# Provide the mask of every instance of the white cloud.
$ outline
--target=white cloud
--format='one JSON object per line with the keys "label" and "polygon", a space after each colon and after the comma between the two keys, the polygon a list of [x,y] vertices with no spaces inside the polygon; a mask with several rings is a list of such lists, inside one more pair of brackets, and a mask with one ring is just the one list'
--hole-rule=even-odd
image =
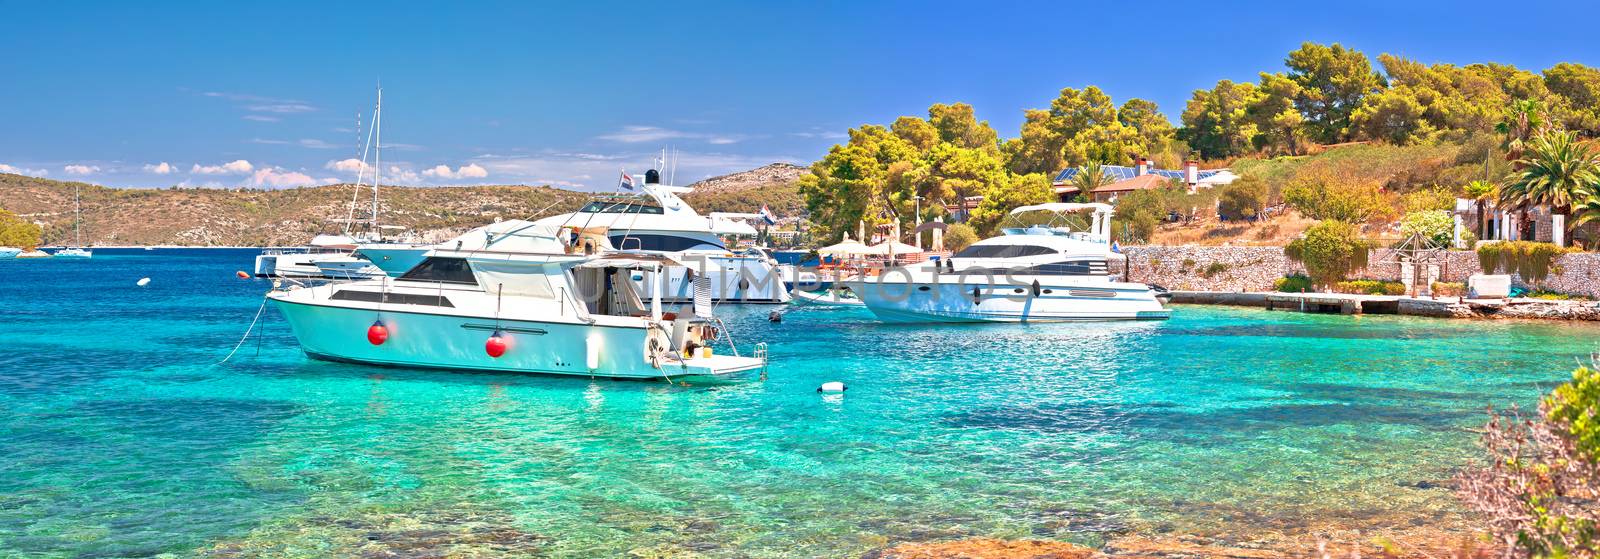
{"label": "white cloud", "polygon": [[249,182],[254,186],[265,186],[277,188],[284,187],[303,186],[319,184],[319,181],[303,173],[272,167],[263,167],[254,172]]}
{"label": "white cloud", "polygon": [[746,139],[746,136],[733,134],[717,134],[681,131],[652,126],[626,126],[620,131],[596,137],[599,139],[622,143],[651,143],[674,139],[701,140],[714,145],[725,145],[737,143]]}
{"label": "white cloud", "polygon": [[99,172],[101,168],[97,166],[77,164],[63,166],[63,170],[68,174],[83,175]]}
{"label": "white cloud", "polygon": [[278,122],[282,120],[278,117],[264,115],[248,114],[242,116],[241,119],[260,122]]}
{"label": "white cloud", "polygon": [[212,175],[223,174],[250,174],[256,167],[246,160],[236,160],[234,161],[220,165],[208,166],[202,166],[196,163],[191,169],[191,173]]}
{"label": "white cloud", "polygon": [[147,164],[142,167],[144,171],[156,174],[163,175],[171,174],[176,171],[176,168],[168,163],[163,161],[157,164]]}
{"label": "white cloud", "polygon": [[388,168],[387,173],[382,179],[390,182],[409,183],[413,184],[419,182],[419,177],[417,173],[411,170],[392,165]]}
{"label": "white cloud", "polygon": [[453,172],[450,167],[442,164],[423,171],[422,174],[431,177],[445,179],[478,178],[484,178],[488,176],[488,169],[474,163],[459,167]]}
{"label": "white cloud", "polygon": [[341,147],[318,139],[301,139],[298,143],[303,147],[314,149],[333,149]]}
{"label": "white cloud", "polygon": [[284,102],[280,103],[275,103],[251,105],[247,106],[246,109],[254,112],[262,112],[282,114],[288,114],[312,112],[316,110],[316,108],[304,103],[294,102]]}
{"label": "white cloud", "polygon": [[[497,182],[532,184],[548,184],[559,187],[594,190],[610,190],[616,187],[618,176],[624,168],[637,177],[652,165],[659,152],[603,154],[547,151],[542,153],[514,155],[480,155],[472,161],[495,175]],[[741,155],[682,151],[676,155],[676,173],[672,181],[684,185],[712,176],[750,169],[775,162],[804,163],[800,159],[788,156]],[[662,176],[666,182],[673,174],[670,168]]]}
{"label": "white cloud", "polygon": [[326,169],[339,171],[349,173],[355,173],[363,171],[370,171],[372,166],[360,160],[352,158],[347,159],[327,162],[324,167]]}
{"label": "white cloud", "polygon": [[0,173],[6,173],[24,175],[43,177],[48,175],[48,171],[44,169],[34,169],[18,167],[5,164],[0,164]]}

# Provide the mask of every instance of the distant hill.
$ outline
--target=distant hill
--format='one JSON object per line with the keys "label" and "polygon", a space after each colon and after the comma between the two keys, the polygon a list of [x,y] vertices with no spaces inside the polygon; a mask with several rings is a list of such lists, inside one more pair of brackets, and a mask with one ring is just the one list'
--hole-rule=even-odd
{"label": "distant hill", "polygon": [[[188,245],[298,246],[320,232],[338,231],[349,210],[354,188],[349,184],[273,190],[199,188],[123,189],[0,173],[0,207],[43,225],[43,243],[49,245],[72,243],[73,188],[81,188],[84,243],[102,245]],[[403,226],[437,240],[498,219],[524,218],[574,211],[590,194],[545,187],[511,186],[442,187],[385,187],[381,189],[382,223]],[[357,207],[358,218],[362,216],[367,207]]]}
{"label": "distant hill", "polygon": [[[0,208],[42,225],[44,245],[72,244],[73,188],[81,188],[84,243],[93,245],[300,246],[316,234],[341,230],[354,190],[350,184],[273,190],[202,188],[120,188],[0,173]],[[538,217],[574,211],[593,194],[540,186],[505,185],[461,187],[418,187],[384,186],[381,191],[381,223],[406,227],[430,240],[444,240],[471,228],[502,219]],[[685,197],[698,211],[755,212],[765,203],[782,218],[798,215],[803,207],[794,182],[807,168],[779,163],[695,183],[696,192]],[[362,218],[370,206],[358,204],[357,217]],[[365,190],[361,199],[370,200],[370,190]]]}
{"label": "distant hill", "polygon": [[700,212],[753,212],[765,204],[780,218],[799,217],[804,211],[804,203],[798,192],[798,178],[810,171],[808,167],[785,163],[773,163],[756,169],[709,178],[690,185],[695,191],[683,197]]}

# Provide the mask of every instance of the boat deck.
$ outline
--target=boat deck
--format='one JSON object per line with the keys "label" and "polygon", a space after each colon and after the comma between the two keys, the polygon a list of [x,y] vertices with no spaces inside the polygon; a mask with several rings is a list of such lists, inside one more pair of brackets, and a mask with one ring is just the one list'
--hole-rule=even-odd
{"label": "boat deck", "polygon": [[670,359],[661,362],[662,371],[668,375],[721,376],[725,376],[749,371],[764,370],[766,363],[765,359],[755,357],[726,355],[715,355],[708,357],[692,357],[684,360]]}

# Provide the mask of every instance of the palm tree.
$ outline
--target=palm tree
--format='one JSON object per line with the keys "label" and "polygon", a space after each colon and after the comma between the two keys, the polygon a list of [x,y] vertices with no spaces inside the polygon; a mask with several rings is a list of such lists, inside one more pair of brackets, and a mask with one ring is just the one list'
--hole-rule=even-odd
{"label": "palm tree", "polygon": [[1072,183],[1079,189],[1080,195],[1092,201],[1092,193],[1099,188],[1112,183],[1116,180],[1108,174],[1099,161],[1092,161],[1082,166],[1078,167],[1078,171],[1073,178]]}
{"label": "palm tree", "polygon": [[1572,209],[1574,217],[1572,225],[1577,226],[1596,220],[1600,220],[1600,186],[1590,186],[1573,205]]}
{"label": "palm tree", "polygon": [[1486,203],[1497,196],[1497,188],[1492,182],[1481,180],[1476,180],[1470,182],[1464,189],[1466,196],[1474,201],[1477,218],[1475,228],[1475,233],[1481,239],[1487,236],[1487,228]]}
{"label": "palm tree", "polygon": [[1555,214],[1568,214],[1575,204],[1587,198],[1600,183],[1600,160],[1588,146],[1579,142],[1575,132],[1552,132],[1539,135],[1528,143],[1525,156],[1517,161],[1520,171],[1499,189],[1499,202],[1526,211],[1530,206],[1549,205]]}
{"label": "palm tree", "polygon": [[1506,136],[1501,148],[1507,149],[1507,158],[1514,161],[1520,159],[1526,144],[1530,138],[1541,135],[1545,132],[1548,124],[1544,107],[1540,101],[1521,99],[1512,101],[1503,111],[1502,120],[1495,125],[1496,132]]}

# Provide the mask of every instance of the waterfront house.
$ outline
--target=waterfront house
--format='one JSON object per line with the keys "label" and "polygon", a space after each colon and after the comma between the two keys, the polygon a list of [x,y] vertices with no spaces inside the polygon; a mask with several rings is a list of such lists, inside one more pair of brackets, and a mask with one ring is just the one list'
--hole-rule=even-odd
{"label": "waterfront house", "polygon": [[[1117,196],[1136,190],[1158,188],[1174,182],[1185,185],[1192,192],[1200,188],[1211,188],[1232,183],[1239,178],[1227,168],[1201,170],[1196,161],[1187,161],[1182,170],[1171,170],[1155,168],[1146,158],[1140,157],[1133,166],[1102,165],[1101,170],[1115,181],[1096,190],[1093,196],[1093,202],[1114,203]],[[1077,197],[1079,188],[1072,183],[1079,170],[1075,167],[1063,170],[1056,177],[1053,184],[1058,201],[1067,202]]]}

